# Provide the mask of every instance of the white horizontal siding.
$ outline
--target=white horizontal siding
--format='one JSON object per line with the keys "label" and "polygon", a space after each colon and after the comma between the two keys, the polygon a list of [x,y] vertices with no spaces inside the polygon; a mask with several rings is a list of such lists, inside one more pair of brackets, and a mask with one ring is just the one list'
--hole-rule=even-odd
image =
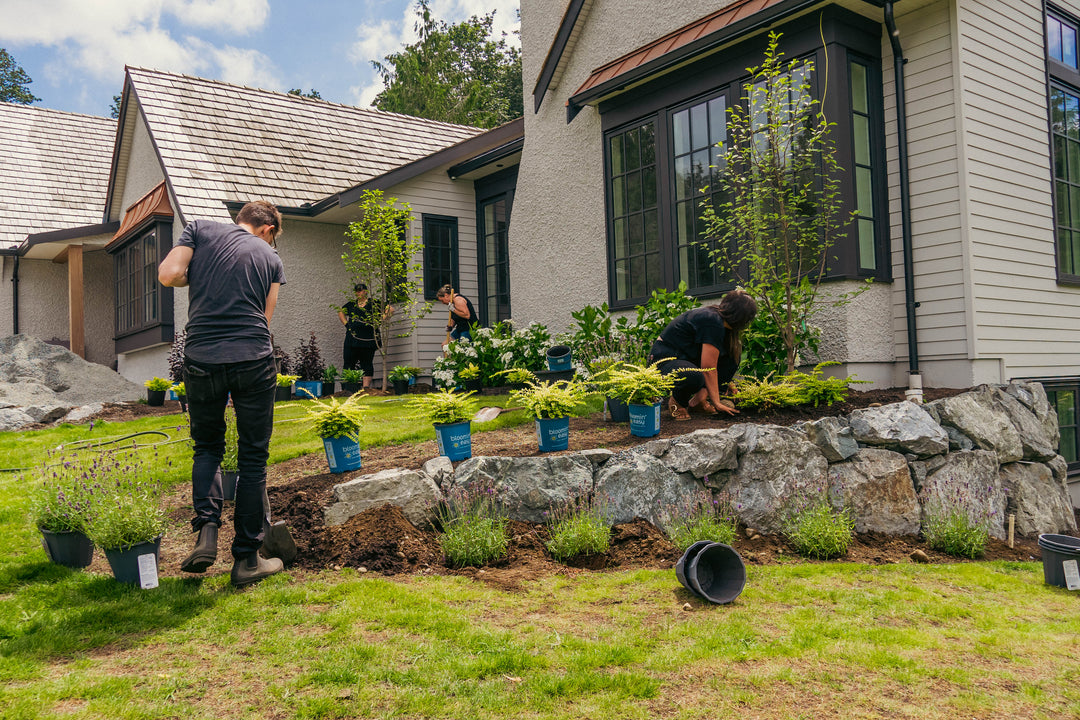
{"label": "white horizontal siding", "polygon": [[[476,306],[478,300],[477,237],[473,183],[466,180],[450,181],[443,167],[429,172],[392,188],[386,193],[411,206],[413,218],[410,233],[422,240],[422,218],[424,214],[454,217],[458,220],[459,287],[454,289],[470,298]],[[406,339],[394,339],[388,358],[391,366],[403,364],[421,367],[426,374],[430,373],[434,360],[441,355],[448,315],[446,306],[433,300],[431,312],[419,321],[412,336]],[[422,268],[423,258],[422,253],[415,260],[421,267],[421,276],[416,279],[423,286]]]}
{"label": "white horizontal siding", "polygon": [[963,141],[969,227],[976,358],[1003,359],[1007,377],[1080,374],[1080,291],[1056,283],[1050,150],[1047,117],[1042,3],[1035,0],[957,0],[961,101],[965,121]]}
{"label": "white horizontal siding", "polygon": [[[920,303],[917,319],[920,358],[929,360],[967,357],[967,310],[965,300],[965,257],[962,239],[962,202],[958,153],[952,24],[947,1],[921,7],[898,16],[897,21],[907,63],[905,69],[909,177],[916,300]],[[896,102],[892,72],[884,72],[886,142],[889,149],[890,216],[892,220],[893,315],[893,341],[897,360],[907,358],[907,336],[898,170],[896,164]],[[892,68],[891,43],[883,37],[883,69]],[[898,3],[897,10],[904,13],[903,5]]]}

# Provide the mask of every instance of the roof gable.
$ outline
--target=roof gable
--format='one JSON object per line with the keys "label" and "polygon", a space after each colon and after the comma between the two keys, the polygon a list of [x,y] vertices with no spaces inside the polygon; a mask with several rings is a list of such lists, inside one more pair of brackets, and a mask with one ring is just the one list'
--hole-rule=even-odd
{"label": "roof gable", "polygon": [[175,74],[128,67],[128,85],[144,117],[178,206],[174,208],[184,221],[198,217],[229,221],[225,203],[264,199],[281,206],[300,207],[356,185],[480,133],[482,129],[439,122]]}
{"label": "roof gable", "polygon": [[103,217],[106,187],[117,123],[111,119],[9,103],[0,103],[0,248],[17,246],[29,235],[100,223]]}

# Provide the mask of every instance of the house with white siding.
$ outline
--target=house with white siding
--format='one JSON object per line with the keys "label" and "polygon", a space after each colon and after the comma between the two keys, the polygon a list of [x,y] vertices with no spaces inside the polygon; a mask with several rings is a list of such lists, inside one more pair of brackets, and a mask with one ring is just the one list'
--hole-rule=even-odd
{"label": "house with white siding", "polygon": [[[291,352],[314,331],[325,361],[341,367],[343,331],[334,308],[351,298],[351,282],[340,259],[348,223],[359,218],[356,203],[364,189],[380,189],[412,209],[412,221],[406,231],[425,243],[419,258],[426,299],[434,300],[434,289],[448,282],[496,315],[506,299],[493,282],[490,299],[481,295],[477,246],[478,228],[504,249],[515,155],[521,148],[521,121],[489,131],[156,71],[128,67],[118,122],[80,115],[65,137],[53,111],[4,105],[5,117],[47,117],[25,132],[12,133],[10,124],[0,125],[0,141],[21,149],[0,162],[5,193],[19,174],[17,164],[44,168],[25,180],[32,196],[0,206],[0,227],[4,227],[1,273],[17,280],[0,290],[0,322],[5,332],[26,333],[81,349],[73,339],[85,328],[85,358],[113,367],[134,382],[165,374],[173,336],[186,322],[187,290],[160,287],[156,267],[189,221],[202,218],[229,223],[247,200],[266,199],[281,208],[285,230],[276,243],[287,273],[271,328],[277,346]],[[425,317],[409,338],[393,340],[390,361],[430,368],[445,335],[445,313]],[[63,175],[48,185],[52,165],[85,167],[86,180],[78,183]],[[54,185],[85,203],[78,216],[52,212],[71,203],[52,194]],[[13,226],[18,207],[49,221]],[[53,136],[47,152],[38,151],[33,136],[45,126]],[[75,141],[84,134],[96,140],[81,156],[69,157],[89,141]]]}
{"label": "house with white siding", "polygon": [[709,183],[711,148],[725,139],[725,110],[741,100],[748,67],[760,65],[769,31],[779,31],[784,57],[814,60],[813,91],[834,128],[844,205],[853,215],[829,271],[829,289],[848,290],[872,277],[872,287],[849,306],[821,313],[824,357],[845,363],[841,370],[882,386],[967,386],[1018,379],[1042,379],[1060,413],[1063,455],[1078,469],[1077,418],[1080,376],[1080,76],[1077,45],[1080,3],[1072,0],[692,0],[660,6],[646,0],[601,3],[590,0],[524,0],[521,10],[526,142],[521,158],[509,245],[511,298],[516,319],[565,326],[571,311],[590,303],[630,309],[656,288],[674,288],[681,279],[702,299],[715,298],[726,289],[695,250],[702,237],[695,190]]}

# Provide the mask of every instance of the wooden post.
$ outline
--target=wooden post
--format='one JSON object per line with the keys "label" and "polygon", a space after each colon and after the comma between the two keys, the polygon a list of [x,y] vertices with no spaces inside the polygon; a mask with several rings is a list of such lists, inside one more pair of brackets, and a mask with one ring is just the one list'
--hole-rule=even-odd
{"label": "wooden post", "polygon": [[1009,514],[1008,519],[1008,545],[1010,548],[1014,548],[1015,515],[1016,514]]}
{"label": "wooden post", "polygon": [[68,267],[69,330],[69,339],[70,351],[85,359],[84,310],[84,298],[83,257],[81,245],[71,245],[68,249],[67,257]]}

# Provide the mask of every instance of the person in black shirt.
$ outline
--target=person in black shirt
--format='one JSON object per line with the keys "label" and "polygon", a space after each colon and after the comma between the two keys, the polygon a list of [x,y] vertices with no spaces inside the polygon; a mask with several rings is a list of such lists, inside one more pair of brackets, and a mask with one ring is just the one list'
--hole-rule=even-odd
{"label": "person in black shirt", "polygon": [[679,372],[679,378],[669,403],[672,416],[677,420],[689,419],[690,412],[714,414],[720,411],[730,414],[739,413],[734,407],[721,401],[720,385],[733,392],[730,382],[738,368],[741,357],[741,333],[757,314],[757,305],[751,296],[740,288],[725,294],[718,305],[697,308],[677,316],[663,331],[650,350],[650,363],[663,360],[659,368],[664,375]]}
{"label": "person in black shirt", "polygon": [[367,285],[359,282],[354,286],[355,300],[348,302],[338,314],[339,319],[346,328],[343,350],[343,365],[345,369],[359,369],[363,371],[363,388],[370,387],[374,371],[373,361],[374,355],[380,346],[380,327],[383,321],[395,311],[392,305],[380,312],[378,301],[370,299]]}
{"label": "person in black shirt", "polygon": [[235,224],[196,220],[188,225],[159,267],[158,280],[167,287],[188,287],[187,336],[183,371],[190,418],[190,432],[194,447],[192,471],[193,528],[199,535],[193,552],[180,564],[183,572],[202,573],[215,562],[223,499],[217,472],[225,449],[225,409],[230,397],[237,417],[239,473],[235,497],[232,584],[239,587],[251,584],[284,569],[281,559],[260,557],[260,550],[266,551],[269,506],[265,499],[266,467],[273,422],[276,373],[269,323],[275,310],[280,286],[285,283],[283,264],[273,248],[281,229],[281,214],[274,205],[264,200],[247,203],[237,215]]}
{"label": "person in black shirt", "polygon": [[464,337],[471,340],[471,326],[477,322],[479,318],[470,299],[454,292],[450,285],[444,285],[436,294],[437,299],[444,304],[449,306],[449,317],[446,329],[448,334],[444,346],[452,340],[456,340]]}

